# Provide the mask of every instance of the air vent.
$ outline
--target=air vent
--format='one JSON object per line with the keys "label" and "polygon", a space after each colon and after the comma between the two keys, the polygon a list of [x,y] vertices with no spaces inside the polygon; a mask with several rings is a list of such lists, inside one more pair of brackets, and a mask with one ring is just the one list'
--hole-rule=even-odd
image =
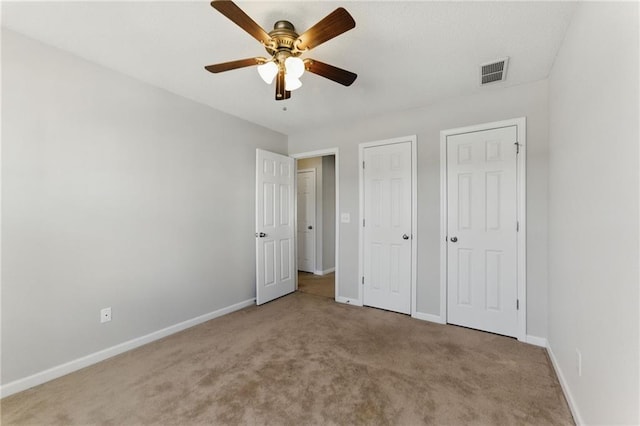
{"label": "air vent", "polygon": [[481,85],[483,85],[495,82],[502,81],[506,80],[506,75],[508,62],[509,58],[505,57],[497,60],[486,63],[480,65],[481,73]]}

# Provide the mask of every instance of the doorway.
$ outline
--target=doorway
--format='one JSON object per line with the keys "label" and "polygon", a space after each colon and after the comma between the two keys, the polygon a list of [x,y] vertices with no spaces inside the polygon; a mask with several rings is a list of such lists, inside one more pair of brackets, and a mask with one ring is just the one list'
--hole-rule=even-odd
{"label": "doorway", "polygon": [[[316,207],[317,203],[316,196],[316,186],[317,180],[316,178],[317,168],[300,168],[299,165],[297,172],[297,245],[298,272],[299,271],[315,274],[316,266],[316,234],[317,230],[316,219]],[[298,162],[303,162],[307,160],[301,160]],[[322,176],[322,168],[320,172]]]}
{"label": "doorway", "polygon": [[337,259],[337,236],[339,232],[337,218],[338,205],[337,150],[329,150],[295,155],[297,172],[297,193],[296,210],[297,230],[296,236],[298,269],[297,276],[297,291],[335,299],[337,294],[337,281],[336,277]]}
{"label": "doorway", "polygon": [[526,340],[526,334],[525,219],[525,119],[522,118],[441,132],[442,223],[441,308],[447,323],[455,324]]}

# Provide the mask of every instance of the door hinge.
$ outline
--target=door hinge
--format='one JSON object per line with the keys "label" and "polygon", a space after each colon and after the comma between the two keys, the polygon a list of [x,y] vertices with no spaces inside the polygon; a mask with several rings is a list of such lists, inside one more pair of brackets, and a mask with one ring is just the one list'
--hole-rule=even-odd
{"label": "door hinge", "polygon": [[519,221],[517,221],[516,224],[516,231],[519,232]]}
{"label": "door hinge", "polygon": [[365,169],[365,161],[363,161],[362,164],[363,169]]}
{"label": "door hinge", "polygon": [[517,299],[516,302],[516,309],[519,310],[519,299]]}
{"label": "door hinge", "polygon": [[364,286],[364,276],[362,276],[362,280],[361,281]]}
{"label": "door hinge", "polygon": [[514,143],[516,147],[516,154],[519,154],[520,150],[520,146],[519,142],[516,142]]}
{"label": "door hinge", "polygon": [[365,220],[363,217],[363,225],[361,226],[365,227]]}

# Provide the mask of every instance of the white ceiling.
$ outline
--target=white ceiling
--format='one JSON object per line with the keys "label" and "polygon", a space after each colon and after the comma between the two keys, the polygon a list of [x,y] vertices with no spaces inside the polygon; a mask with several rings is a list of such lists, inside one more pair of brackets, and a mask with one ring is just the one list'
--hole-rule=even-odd
{"label": "white ceiling", "polygon": [[[345,7],[355,19],[357,27],[303,55],[358,73],[358,78],[352,86],[345,87],[308,72],[302,77],[303,87],[293,93],[290,100],[275,102],[273,86],[266,86],[253,67],[213,75],[203,69],[204,65],[267,54],[257,41],[215,10],[205,0],[196,2],[90,2],[2,2],[2,25],[8,28],[167,90],[285,134],[300,132],[309,127],[422,106],[449,98],[543,79],[547,77],[575,8],[574,2],[455,2],[347,1],[235,2],[268,32],[277,19],[291,20],[300,34],[339,6]],[[479,87],[479,64],[504,56],[510,57],[507,81]]]}

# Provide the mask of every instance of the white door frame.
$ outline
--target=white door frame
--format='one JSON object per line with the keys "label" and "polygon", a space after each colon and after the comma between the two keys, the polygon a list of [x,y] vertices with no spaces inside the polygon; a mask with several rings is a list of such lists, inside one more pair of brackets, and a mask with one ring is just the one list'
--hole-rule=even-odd
{"label": "white door frame", "polygon": [[[312,273],[316,274],[317,268],[317,248],[318,228],[317,224],[318,220],[317,209],[317,172],[316,168],[297,169],[297,159],[296,161],[295,172],[296,178],[295,189],[296,193],[295,197],[296,209],[295,208],[296,216],[295,224],[296,226],[296,250],[298,246],[297,237],[298,233],[297,224],[298,226],[297,217],[298,212],[297,208],[298,202],[297,196],[298,182],[298,174],[301,172],[313,172],[314,186],[314,198],[313,202],[314,210],[314,218],[313,229],[314,233],[313,256],[313,264]],[[300,267],[299,266],[296,260],[296,267]],[[297,251],[296,252],[296,258],[298,255]]]}
{"label": "white door frame", "polygon": [[412,169],[411,176],[412,185],[411,194],[412,235],[411,242],[411,316],[415,317],[417,311],[416,306],[417,300],[416,296],[417,284],[417,244],[418,240],[417,223],[417,139],[416,135],[409,135],[409,136],[369,142],[359,144],[359,160],[358,164],[359,172],[359,219],[358,223],[359,235],[359,269],[358,301],[352,301],[352,304],[363,306],[363,287],[364,265],[364,234],[362,225],[364,216],[364,171],[362,166],[364,159],[364,149],[376,146],[386,145],[409,142],[411,143],[411,165]]}
{"label": "white door frame", "polygon": [[[339,273],[340,222],[339,197],[339,150],[336,146],[335,148],[330,148],[307,152],[292,154],[289,155],[296,160],[308,158],[327,156],[333,155],[335,159],[335,246],[335,258],[334,262],[335,266],[334,284],[335,288],[335,296],[334,300],[338,301],[342,301],[339,290],[340,286]],[[297,230],[297,179],[294,193],[296,198],[294,203],[295,207],[294,217],[296,230]],[[297,232],[295,238],[295,249],[297,254]],[[297,177],[297,161],[295,161],[295,172]],[[296,275],[296,289],[298,288],[297,273]],[[297,255],[296,258],[296,266],[295,270],[297,271]]]}
{"label": "white door frame", "polygon": [[440,238],[440,321],[445,324],[447,320],[447,225],[448,210],[447,189],[447,137],[459,134],[482,131],[511,126],[517,126],[517,142],[519,146],[519,152],[516,165],[517,171],[516,183],[517,193],[516,197],[517,209],[517,219],[519,226],[517,234],[517,288],[519,308],[518,313],[518,333],[517,337],[519,341],[526,341],[526,320],[527,316],[526,285],[526,117],[481,124],[459,128],[444,130],[440,132],[440,178],[441,184],[440,193],[441,215]]}

